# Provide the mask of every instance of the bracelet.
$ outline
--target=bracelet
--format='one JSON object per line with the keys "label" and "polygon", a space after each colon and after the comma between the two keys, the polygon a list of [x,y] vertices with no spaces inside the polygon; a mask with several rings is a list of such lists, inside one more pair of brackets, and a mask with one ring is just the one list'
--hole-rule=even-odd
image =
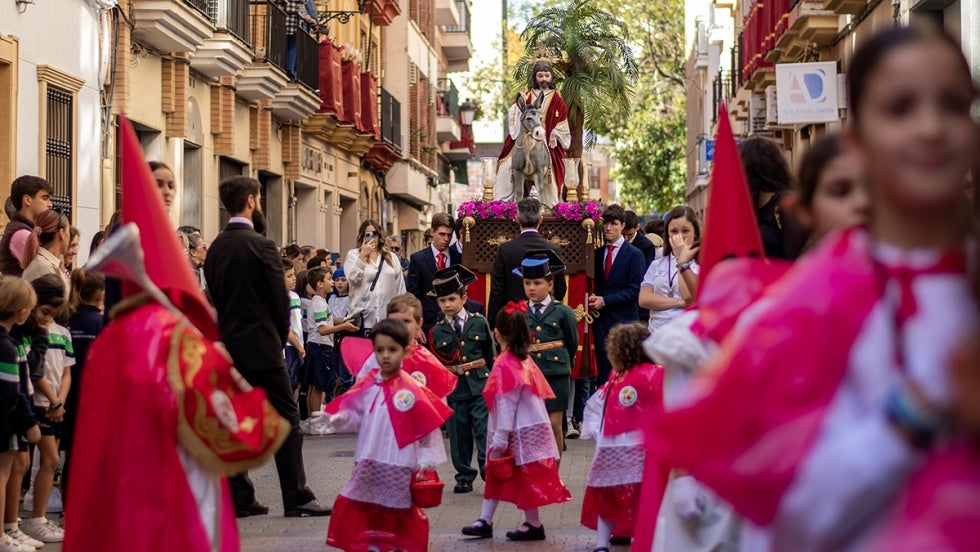
{"label": "bracelet", "polygon": [[686,262],[677,264],[678,273],[681,273],[687,270],[691,269],[692,266],[694,261],[693,260]]}
{"label": "bracelet", "polygon": [[51,411],[57,410],[59,408],[63,406],[63,402],[57,402],[57,403],[50,405],[48,410]]}

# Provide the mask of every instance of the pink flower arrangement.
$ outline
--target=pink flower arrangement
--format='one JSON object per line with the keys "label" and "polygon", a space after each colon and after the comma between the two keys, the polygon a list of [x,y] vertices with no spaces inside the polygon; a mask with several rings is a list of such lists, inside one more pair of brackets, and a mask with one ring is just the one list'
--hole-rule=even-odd
{"label": "pink flower arrangement", "polygon": [[560,220],[582,221],[585,217],[597,221],[601,216],[603,209],[601,204],[593,200],[587,200],[583,202],[565,202],[556,204],[553,210],[556,218]]}
{"label": "pink flower arrangement", "polygon": [[467,201],[460,204],[457,213],[457,218],[463,218],[469,216],[477,220],[488,219],[503,219],[516,220],[517,214],[517,206],[515,202],[509,202],[498,200],[491,201]]}

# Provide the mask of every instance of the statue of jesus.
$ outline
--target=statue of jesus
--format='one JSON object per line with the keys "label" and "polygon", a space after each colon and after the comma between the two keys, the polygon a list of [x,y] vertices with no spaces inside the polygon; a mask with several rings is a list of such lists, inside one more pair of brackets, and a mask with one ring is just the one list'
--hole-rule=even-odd
{"label": "statue of jesus", "polygon": [[[528,90],[520,92],[526,104],[531,106],[543,96],[540,104],[551,163],[550,184],[539,190],[539,199],[543,205],[552,206],[560,200],[561,187],[564,181],[564,166],[563,161],[571,142],[566,103],[554,88],[554,75],[551,63],[541,59],[533,66]],[[496,182],[494,189],[494,199],[514,201],[520,198],[520,191],[516,190],[512,176],[512,151],[521,132],[521,112],[516,100],[509,110],[507,121],[507,134],[499,157]]]}

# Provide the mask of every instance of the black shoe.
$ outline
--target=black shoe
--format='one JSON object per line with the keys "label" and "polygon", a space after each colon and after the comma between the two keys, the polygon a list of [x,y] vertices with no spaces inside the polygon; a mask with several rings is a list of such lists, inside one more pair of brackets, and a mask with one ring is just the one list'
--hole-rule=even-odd
{"label": "black shoe", "polygon": [[316,499],[315,499],[307,503],[297,507],[289,509],[285,511],[285,517],[314,517],[327,516],[331,514],[331,508],[320,505]]}
{"label": "black shoe", "polygon": [[472,524],[463,528],[462,529],[462,534],[466,536],[471,536],[481,538],[493,538],[493,525],[487,522],[481,518]]}
{"label": "black shoe", "polygon": [[545,540],[545,533],[543,525],[535,527],[527,522],[524,522],[519,530],[509,531],[505,534],[507,539],[515,541],[528,541]]}
{"label": "black shoe", "polygon": [[610,545],[627,545],[631,544],[631,537],[617,536],[613,535],[610,539]]}
{"label": "black shoe", "polygon": [[455,486],[453,492],[457,494],[468,493],[473,491],[472,483],[467,481],[459,481]]}
{"label": "black shoe", "polygon": [[254,500],[252,503],[240,508],[236,508],[236,517],[241,518],[259,515],[264,515],[268,514],[269,510],[268,506],[262,504]]}

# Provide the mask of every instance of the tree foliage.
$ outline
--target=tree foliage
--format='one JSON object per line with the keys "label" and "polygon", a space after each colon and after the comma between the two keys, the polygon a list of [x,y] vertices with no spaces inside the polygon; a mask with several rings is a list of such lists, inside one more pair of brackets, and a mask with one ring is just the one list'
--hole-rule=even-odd
{"label": "tree foliage", "polygon": [[655,2],[640,0],[596,0],[633,30],[640,76],[637,88],[638,94],[628,118],[618,123],[611,121],[609,136],[614,143],[614,176],[619,186],[621,202],[635,209],[638,213],[661,212],[685,201],[686,159],[684,6],[683,0],[662,0]]}
{"label": "tree foliage", "polygon": [[553,62],[558,89],[568,108],[568,120],[571,133],[571,145],[568,152],[569,157],[582,157],[585,128],[601,132],[607,130],[605,122],[623,118],[629,113],[633,89],[638,77],[638,70],[629,41],[629,31],[625,24],[589,0],[575,0],[563,5],[545,9],[529,20],[522,36],[525,54],[518,63],[514,75],[515,85],[519,88],[529,83],[531,70],[540,53],[546,52]]}

